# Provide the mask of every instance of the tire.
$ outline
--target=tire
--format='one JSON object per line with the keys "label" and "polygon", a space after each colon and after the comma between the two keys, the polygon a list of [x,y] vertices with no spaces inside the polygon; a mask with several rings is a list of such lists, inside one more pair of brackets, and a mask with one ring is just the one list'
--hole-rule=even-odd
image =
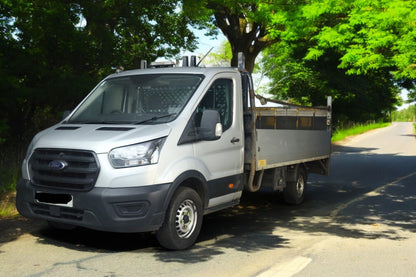
{"label": "tire", "polygon": [[64,223],[56,222],[52,221],[48,221],[48,225],[53,229],[60,230],[72,230],[76,228],[76,226]]}
{"label": "tire", "polygon": [[297,181],[293,182],[287,182],[286,188],[284,190],[284,199],[286,203],[291,204],[297,205],[302,203],[304,201],[306,189],[307,180],[307,176],[306,172],[303,167],[299,167],[298,170],[295,180]]}
{"label": "tire", "polygon": [[202,225],[203,211],[202,202],[198,193],[194,190],[187,187],[180,187],[174,195],[166,213],[165,220],[161,227],[156,234],[157,239],[161,245],[165,248],[173,250],[182,250],[191,247],[195,242],[199,234]]}

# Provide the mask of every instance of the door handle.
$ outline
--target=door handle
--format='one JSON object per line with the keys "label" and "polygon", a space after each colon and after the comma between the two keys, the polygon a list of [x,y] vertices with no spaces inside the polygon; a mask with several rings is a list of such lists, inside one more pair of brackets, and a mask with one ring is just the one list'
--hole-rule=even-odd
{"label": "door handle", "polygon": [[233,142],[233,144],[238,142],[241,140],[239,138],[233,137],[231,141],[232,144]]}

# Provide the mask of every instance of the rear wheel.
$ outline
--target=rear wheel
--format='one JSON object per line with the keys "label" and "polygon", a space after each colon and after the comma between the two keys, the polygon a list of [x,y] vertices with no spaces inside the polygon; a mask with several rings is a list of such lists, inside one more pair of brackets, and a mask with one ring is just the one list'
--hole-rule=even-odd
{"label": "rear wheel", "polygon": [[187,187],[181,187],[174,195],[167,211],[164,223],[161,228],[157,231],[156,235],[159,242],[164,248],[175,250],[180,250],[188,248],[194,244],[199,234],[202,224],[203,211],[201,198],[196,191]]}
{"label": "rear wheel", "polygon": [[302,203],[305,197],[306,186],[307,180],[307,175],[305,170],[303,167],[299,167],[295,178],[296,182],[287,182],[286,188],[284,190],[284,200],[289,204],[297,204],[295,205]]}

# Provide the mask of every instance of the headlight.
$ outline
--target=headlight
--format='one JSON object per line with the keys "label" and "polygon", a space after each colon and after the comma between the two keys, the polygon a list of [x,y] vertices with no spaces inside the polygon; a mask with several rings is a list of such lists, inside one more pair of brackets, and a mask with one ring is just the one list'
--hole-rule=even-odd
{"label": "headlight", "polygon": [[142,143],[116,148],[110,151],[109,156],[109,160],[111,164],[114,168],[118,168],[131,167],[145,165],[154,164],[158,163],[160,152],[166,138],[158,139]]}

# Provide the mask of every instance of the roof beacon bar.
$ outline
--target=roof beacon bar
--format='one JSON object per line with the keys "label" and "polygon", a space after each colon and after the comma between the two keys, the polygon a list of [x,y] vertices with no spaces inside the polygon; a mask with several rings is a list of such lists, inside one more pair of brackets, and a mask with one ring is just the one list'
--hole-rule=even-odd
{"label": "roof beacon bar", "polygon": [[182,59],[182,67],[188,67],[189,65],[189,60],[188,56],[184,56]]}
{"label": "roof beacon bar", "polygon": [[192,67],[196,67],[197,66],[196,57],[197,56],[192,55],[190,58],[190,66]]}

